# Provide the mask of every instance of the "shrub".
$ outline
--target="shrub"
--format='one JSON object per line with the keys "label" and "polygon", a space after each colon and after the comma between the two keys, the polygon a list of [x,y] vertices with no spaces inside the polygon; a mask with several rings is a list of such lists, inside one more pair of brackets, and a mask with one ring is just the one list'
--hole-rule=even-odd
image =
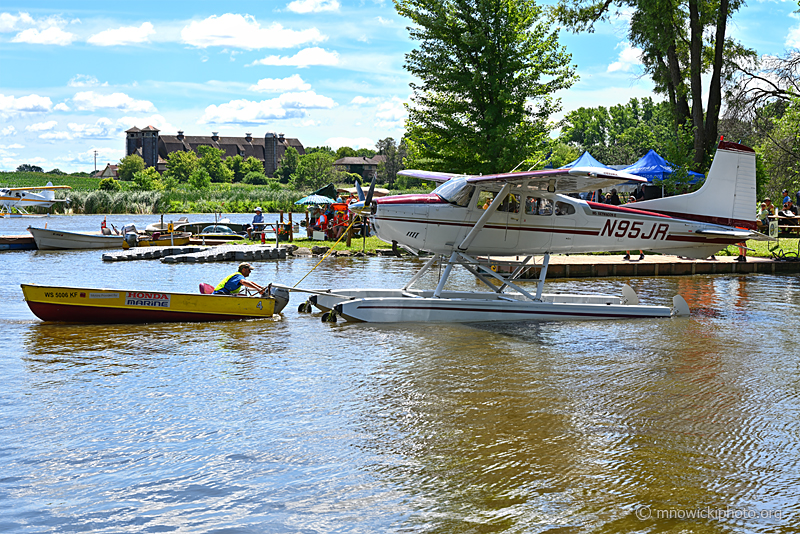
{"label": "shrub", "polygon": [[99,184],[99,190],[114,192],[121,191],[121,184],[113,178],[109,177],[101,180]]}
{"label": "shrub", "polygon": [[266,185],[268,182],[268,178],[262,173],[251,171],[244,177],[243,182],[247,184],[254,185]]}

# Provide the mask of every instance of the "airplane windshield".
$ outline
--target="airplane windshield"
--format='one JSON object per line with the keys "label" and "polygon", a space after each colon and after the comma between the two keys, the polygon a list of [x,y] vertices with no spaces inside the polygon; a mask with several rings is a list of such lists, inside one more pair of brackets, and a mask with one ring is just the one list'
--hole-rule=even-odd
{"label": "airplane windshield", "polygon": [[460,206],[467,206],[475,189],[473,185],[467,184],[467,176],[458,176],[451,179],[437,187],[432,193],[436,194],[445,201]]}

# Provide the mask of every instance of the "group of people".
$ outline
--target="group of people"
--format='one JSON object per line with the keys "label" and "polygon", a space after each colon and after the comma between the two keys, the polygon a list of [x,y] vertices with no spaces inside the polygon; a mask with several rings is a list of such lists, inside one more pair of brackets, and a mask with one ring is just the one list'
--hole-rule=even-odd
{"label": "group of people", "polygon": [[[769,217],[779,216],[780,217],[798,217],[800,211],[795,203],[789,195],[788,190],[784,189],[782,192],[783,196],[781,209],[774,205],[770,198],[766,198],[761,202],[756,216],[759,227],[768,227],[769,223]],[[800,205],[800,190],[795,194]]]}

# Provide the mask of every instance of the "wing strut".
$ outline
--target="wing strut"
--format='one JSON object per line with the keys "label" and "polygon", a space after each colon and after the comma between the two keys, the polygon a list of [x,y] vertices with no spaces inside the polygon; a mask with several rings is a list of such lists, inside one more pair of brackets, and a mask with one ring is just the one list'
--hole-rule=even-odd
{"label": "wing strut", "polygon": [[458,246],[458,250],[462,251],[467,250],[474,239],[485,225],[488,220],[497,210],[507,195],[510,189],[510,183],[505,183],[503,187],[493,200],[489,207],[484,212],[464,239]]}

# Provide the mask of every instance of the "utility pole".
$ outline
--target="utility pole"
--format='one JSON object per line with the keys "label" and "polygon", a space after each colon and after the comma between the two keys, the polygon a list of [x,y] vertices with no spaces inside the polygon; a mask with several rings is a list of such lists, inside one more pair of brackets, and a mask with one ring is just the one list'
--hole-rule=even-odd
{"label": "utility pole", "polygon": [[98,151],[96,150],[94,150],[94,170],[95,174],[97,170],[97,159]]}

